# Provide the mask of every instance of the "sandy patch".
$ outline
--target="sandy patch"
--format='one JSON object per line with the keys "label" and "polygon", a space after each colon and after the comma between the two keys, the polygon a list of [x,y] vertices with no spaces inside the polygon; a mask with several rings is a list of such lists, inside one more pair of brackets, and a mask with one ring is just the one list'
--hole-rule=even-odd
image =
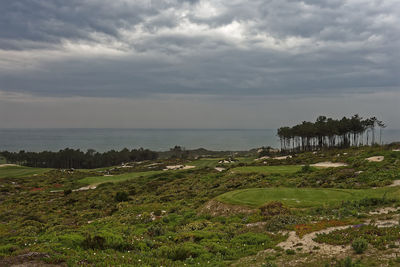
{"label": "sandy patch", "polygon": [[256,161],[260,161],[265,160],[271,158],[268,156],[264,156],[256,159],[253,160]]}
{"label": "sandy patch", "polygon": [[[350,245],[345,246],[341,245],[331,245],[323,243],[316,243],[313,239],[317,237],[317,234],[327,234],[333,231],[346,229],[353,226],[344,226],[332,227],[305,235],[301,238],[296,235],[295,231],[291,231],[287,234],[289,235],[287,240],[276,245],[285,249],[291,249],[295,250],[296,248],[301,247],[302,249],[302,253],[308,253],[313,252],[326,255],[337,255],[345,252],[350,249]],[[398,220],[393,219],[391,220],[379,220],[373,223],[378,227],[390,227],[398,225]],[[397,209],[390,207],[380,209],[381,212],[384,212],[390,210],[399,210],[400,208]],[[367,224],[371,223],[369,219],[366,223]],[[372,214],[382,214],[382,213],[369,213]],[[315,247],[319,247],[319,250],[314,249]]]}
{"label": "sandy patch", "polygon": [[0,164],[0,168],[3,167],[19,166],[21,165],[13,164]]}
{"label": "sandy patch", "polygon": [[192,169],[196,167],[196,166],[189,165],[185,165],[183,168],[184,170],[188,169]]}
{"label": "sandy patch", "polygon": [[169,165],[171,166],[166,166],[164,170],[163,168],[164,171],[173,170],[185,170],[194,168],[197,166],[185,165]]}
{"label": "sandy patch", "polygon": [[292,158],[292,156],[291,155],[287,155],[287,156],[274,157],[273,159],[278,160],[284,160],[288,158]]}
{"label": "sandy patch", "polygon": [[83,191],[95,189],[97,188],[97,185],[88,185],[90,186],[80,187],[82,188],[71,190],[74,192]]}
{"label": "sandy patch", "polygon": [[331,168],[340,167],[349,166],[345,163],[336,162],[336,163],[331,162],[327,161],[329,162],[322,162],[314,164],[309,165],[315,167],[327,168]]}
{"label": "sandy patch", "polygon": [[387,187],[391,187],[400,186],[400,180],[394,180],[392,184]]}
{"label": "sandy patch", "polygon": [[[336,255],[344,252],[350,248],[350,246],[335,245],[331,245],[322,243],[318,243],[313,240],[318,234],[329,233],[335,230],[340,230],[348,228],[350,226],[341,226],[337,227],[333,227],[311,233],[305,235],[301,238],[297,236],[295,231],[291,231],[287,234],[289,235],[287,240],[276,245],[284,249],[295,249],[301,246],[302,250],[301,249],[302,253],[319,252],[317,253],[328,255]],[[313,249],[316,247],[320,248],[317,250]]]}
{"label": "sandy patch", "polygon": [[374,156],[372,157],[366,158],[367,161],[372,162],[380,162],[384,160],[384,156]]}
{"label": "sandy patch", "polygon": [[393,207],[383,207],[385,208],[381,208],[370,212],[368,213],[372,215],[387,214],[391,212],[395,212],[399,210],[400,210],[400,207],[395,208]]}

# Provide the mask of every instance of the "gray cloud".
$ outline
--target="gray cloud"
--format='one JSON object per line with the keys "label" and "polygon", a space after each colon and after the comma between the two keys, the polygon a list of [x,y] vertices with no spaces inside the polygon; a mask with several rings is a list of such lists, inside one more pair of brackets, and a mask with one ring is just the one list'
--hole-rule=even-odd
{"label": "gray cloud", "polygon": [[71,0],[13,0],[0,3],[0,91],[60,97],[75,96],[100,97],[140,97],[163,94],[212,95],[224,97],[258,95],[290,95],[297,96],[314,95],[325,96],[350,93],[390,92],[399,90],[400,5],[398,1],[335,0],[323,1],[264,0],[245,1],[241,0],[197,1],[169,0],[165,1],[141,0],[91,1]]}

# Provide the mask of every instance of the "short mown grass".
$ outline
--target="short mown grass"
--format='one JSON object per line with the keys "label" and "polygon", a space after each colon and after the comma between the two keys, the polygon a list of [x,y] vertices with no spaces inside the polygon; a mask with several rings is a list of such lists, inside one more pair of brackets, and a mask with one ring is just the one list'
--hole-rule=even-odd
{"label": "short mown grass", "polygon": [[20,166],[2,166],[4,167],[0,167],[0,178],[17,178],[28,177],[36,175],[39,175],[51,170],[52,169],[46,168],[35,168]]}
{"label": "short mown grass", "polygon": [[161,173],[164,171],[147,171],[145,172],[135,172],[125,173],[120,175],[108,176],[99,176],[87,177],[80,180],[79,181],[80,183],[94,185],[109,182],[120,182],[141,177],[145,177]]}
{"label": "short mown grass", "polygon": [[324,205],[330,205],[350,200],[359,200],[366,197],[384,197],[399,198],[400,194],[400,187],[393,187],[391,188],[365,189],[336,189],[314,188],[258,188],[238,190],[225,193],[217,197],[219,201],[231,204],[244,205],[253,207],[257,207],[265,203],[272,201],[279,201],[290,207],[302,208],[313,207]]}
{"label": "short mown grass", "polygon": [[195,160],[189,163],[188,164],[188,165],[192,165],[200,168],[209,167],[213,168],[214,166],[215,168],[217,164],[218,166],[218,161],[222,159],[223,158],[200,158],[202,159]]}

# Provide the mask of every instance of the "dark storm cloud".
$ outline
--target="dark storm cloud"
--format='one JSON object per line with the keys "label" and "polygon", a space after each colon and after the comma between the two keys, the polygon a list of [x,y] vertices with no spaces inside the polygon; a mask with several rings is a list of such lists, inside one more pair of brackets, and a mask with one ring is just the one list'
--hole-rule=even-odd
{"label": "dark storm cloud", "polygon": [[398,1],[342,0],[319,1],[315,0],[297,1],[292,0],[246,1],[241,0],[199,1],[168,0],[164,1],[138,0],[94,1],[70,0],[13,0],[0,3],[0,59],[0,91],[58,96],[133,97],[161,94],[196,94],[228,96],[255,95],[332,95],[344,93],[359,93],[375,91],[395,91],[399,89],[400,5]]}

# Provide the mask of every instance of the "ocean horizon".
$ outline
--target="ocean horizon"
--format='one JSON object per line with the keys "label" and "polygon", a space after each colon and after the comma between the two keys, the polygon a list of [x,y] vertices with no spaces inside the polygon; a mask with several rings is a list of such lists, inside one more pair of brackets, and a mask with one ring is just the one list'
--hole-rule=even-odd
{"label": "ocean horizon", "polygon": [[[69,148],[80,149],[84,151],[88,149],[94,149],[100,152],[111,150],[120,150],[124,148],[132,149],[140,147],[157,151],[163,151],[168,150],[176,145],[189,149],[203,148],[211,150],[229,150],[234,151],[247,150],[264,146],[279,147],[280,144],[279,139],[276,135],[277,129],[220,129],[158,128],[10,128],[6,129],[0,129],[0,151],[17,151],[22,150],[35,152],[44,151],[57,151],[61,149]],[[400,141],[400,129],[384,129],[382,136],[382,143],[387,143]],[[376,130],[377,141],[379,141],[379,130]]]}

